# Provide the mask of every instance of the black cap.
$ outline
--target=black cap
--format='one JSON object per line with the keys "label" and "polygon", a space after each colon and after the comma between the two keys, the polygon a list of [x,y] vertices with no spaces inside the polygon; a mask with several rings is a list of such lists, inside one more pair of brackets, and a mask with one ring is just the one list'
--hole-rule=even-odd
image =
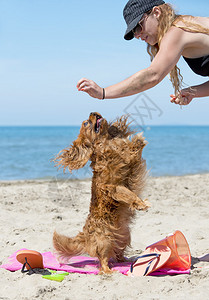
{"label": "black cap", "polygon": [[150,10],[155,6],[156,6],[166,3],[162,0],[129,0],[124,8],[123,13],[124,18],[127,24],[127,29],[124,36],[124,39],[129,40],[133,39],[134,36],[132,31],[136,26],[146,12]]}

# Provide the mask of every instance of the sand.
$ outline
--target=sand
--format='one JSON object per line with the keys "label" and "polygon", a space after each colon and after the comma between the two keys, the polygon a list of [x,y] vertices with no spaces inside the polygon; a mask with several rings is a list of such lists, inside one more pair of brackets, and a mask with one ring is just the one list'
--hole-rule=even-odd
{"label": "sand", "polygon": [[[103,275],[70,274],[61,282],[45,280],[38,274],[29,276],[18,271],[12,272],[0,268],[0,299],[80,299],[84,300],[97,299],[115,299],[208,299],[209,289],[209,262],[198,262],[197,257],[209,253],[209,174],[175,177],[167,177],[149,178],[144,193],[144,197],[148,198],[152,206],[147,212],[137,212],[136,220],[132,227],[132,247],[128,252],[128,256],[136,255],[143,251],[148,245],[163,238],[168,234],[178,229],[184,233],[191,249],[193,267],[190,275],[180,275],[176,276],[131,278],[118,273],[109,276]],[[71,181],[37,181],[0,182],[0,210],[1,214],[0,223],[1,232],[0,255],[0,262],[5,262],[7,257],[17,250],[24,248],[36,250],[40,252],[53,251],[52,242],[52,236],[54,229],[73,237],[82,228],[89,208],[91,180],[81,181],[77,180]]]}

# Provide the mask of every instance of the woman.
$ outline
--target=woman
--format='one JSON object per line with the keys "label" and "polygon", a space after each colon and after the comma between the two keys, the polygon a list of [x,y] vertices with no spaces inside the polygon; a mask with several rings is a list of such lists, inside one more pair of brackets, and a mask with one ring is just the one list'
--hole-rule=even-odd
{"label": "woman", "polygon": [[94,81],[83,78],[78,82],[77,86],[78,90],[86,92],[92,97],[100,99],[110,99],[128,96],[142,92],[151,88],[158,84],[170,72],[170,79],[174,88],[174,95],[171,95],[171,102],[176,104],[185,105],[189,104],[194,98],[209,96],[209,81],[199,85],[194,86],[181,90],[182,77],[180,71],[176,65],[182,55],[192,70],[196,73],[203,76],[209,76],[209,18],[203,17],[196,17],[185,15],[176,15],[174,11],[170,5],[161,0],[130,0],[126,5],[123,12],[125,20],[127,24],[127,29],[124,37],[127,41],[133,38],[141,39],[147,43],[147,50],[151,58],[151,63],[149,67],[139,71],[125,80],[104,89],[97,85]]}

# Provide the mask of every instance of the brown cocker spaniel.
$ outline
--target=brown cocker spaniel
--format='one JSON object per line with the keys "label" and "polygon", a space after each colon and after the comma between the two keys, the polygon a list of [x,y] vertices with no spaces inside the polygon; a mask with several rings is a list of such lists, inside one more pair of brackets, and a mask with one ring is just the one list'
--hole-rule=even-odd
{"label": "brown cocker spaniel", "polygon": [[112,258],[118,261],[124,261],[124,251],[130,244],[131,239],[129,226],[134,216],[135,209],[140,210],[146,210],[149,206],[147,202],[140,199],[140,195],[144,186],[146,175],[146,162],[142,158],[142,150],[146,144],[142,134],[134,135],[132,139],[128,137],[133,133],[127,123],[128,117],[124,116],[113,123],[109,123],[98,113],[91,113],[88,120],[83,121],[77,140],[74,141],[72,146],[61,151],[55,159],[56,164],[70,171],[84,167],[89,160],[91,161],[91,167],[93,171],[91,200],[89,213],[82,232],[79,232],[77,236],[72,238],[64,236],[54,232],[53,241],[54,246],[60,257],[70,257],[86,253],[93,257],[98,257],[101,265],[101,272],[110,273],[111,271],[108,265],[108,261]]}

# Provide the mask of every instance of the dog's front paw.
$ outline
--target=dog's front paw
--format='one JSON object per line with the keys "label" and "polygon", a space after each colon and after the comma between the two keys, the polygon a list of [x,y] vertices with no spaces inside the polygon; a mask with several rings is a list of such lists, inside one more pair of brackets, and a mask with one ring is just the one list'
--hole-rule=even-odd
{"label": "dog's front paw", "polygon": [[147,209],[151,207],[150,201],[149,203],[148,199],[146,199],[143,201],[146,206],[146,210]]}
{"label": "dog's front paw", "polygon": [[133,201],[131,205],[130,204],[130,209],[133,210],[146,210],[151,206],[149,202],[148,203],[148,199],[145,199],[144,201],[139,198],[137,200]]}

